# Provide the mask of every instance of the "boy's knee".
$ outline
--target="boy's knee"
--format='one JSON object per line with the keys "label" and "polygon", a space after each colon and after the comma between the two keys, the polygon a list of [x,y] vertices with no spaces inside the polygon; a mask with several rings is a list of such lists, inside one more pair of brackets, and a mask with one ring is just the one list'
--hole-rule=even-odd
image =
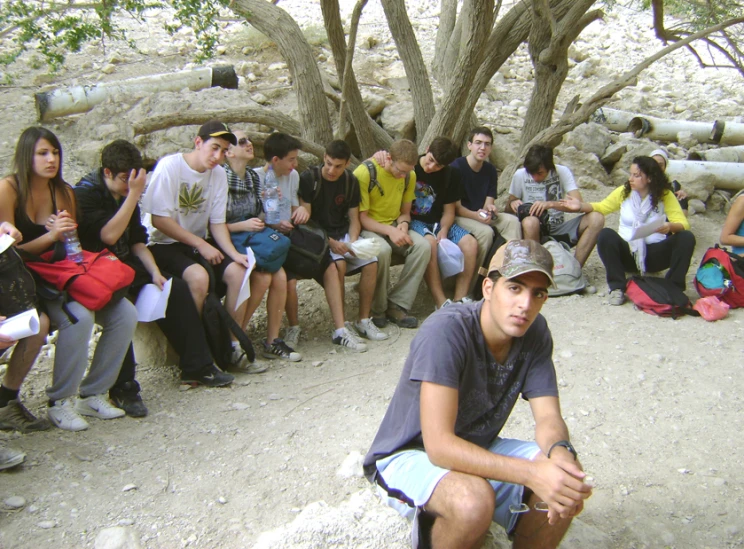
{"label": "boy's knee", "polygon": [[495,498],[493,489],[486,479],[473,479],[459,488],[457,498],[450,502],[449,506],[452,511],[455,520],[462,524],[468,524],[475,531],[484,531],[490,526],[495,509]]}
{"label": "boy's knee", "polygon": [[522,228],[524,232],[531,231],[535,231],[540,229],[540,222],[538,217],[534,216],[529,216],[524,218],[521,222]]}
{"label": "boy's knee", "polygon": [[206,295],[209,288],[209,274],[201,265],[195,264],[187,268],[183,273],[182,278],[187,284],[192,293],[198,293]]}
{"label": "boy's knee", "polygon": [[589,227],[595,229],[600,229],[604,227],[605,219],[604,215],[598,212],[594,211],[587,214],[587,222]]}
{"label": "boy's knee", "polygon": [[474,255],[477,253],[478,247],[476,239],[472,235],[468,234],[461,239],[458,245],[465,255]]}

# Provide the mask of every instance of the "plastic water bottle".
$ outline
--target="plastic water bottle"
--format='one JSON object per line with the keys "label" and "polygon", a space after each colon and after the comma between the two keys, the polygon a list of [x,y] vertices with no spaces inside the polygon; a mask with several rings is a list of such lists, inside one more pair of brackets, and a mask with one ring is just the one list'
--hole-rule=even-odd
{"label": "plastic water bottle", "polygon": [[79,240],[77,230],[75,229],[66,233],[64,243],[67,259],[79,264],[83,262],[84,257],[82,252],[82,248]]}
{"label": "plastic water bottle", "polygon": [[266,215],[265,220],[268,225],[275,225],[281,222],[281,216],[280,203],[277,179],[272,167],[270,166],[265,176],[264,181],[265,194],[264,201],[265,211]]}

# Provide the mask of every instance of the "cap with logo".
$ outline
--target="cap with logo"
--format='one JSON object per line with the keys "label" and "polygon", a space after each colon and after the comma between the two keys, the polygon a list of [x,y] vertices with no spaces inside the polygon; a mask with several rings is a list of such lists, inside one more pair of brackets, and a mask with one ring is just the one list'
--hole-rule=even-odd
{"label": "cap with logo", "polygon": [[511,279],[529,272],[541,272],[549,278],[550,282],[554,285],[553,274],[553,258],[549,251],[535,240],[511,240],[499,248],[494,255],[489,265],[488,275],[497,270],[505,279]]}
{"label": "cap with logo", "polygon": [[237,145],[237,139],[226,124],[216,120],[212,120],[202,125],[199,130],[198,136],[205,140],[216,137],[222,138],[229,142],[233,145]]}

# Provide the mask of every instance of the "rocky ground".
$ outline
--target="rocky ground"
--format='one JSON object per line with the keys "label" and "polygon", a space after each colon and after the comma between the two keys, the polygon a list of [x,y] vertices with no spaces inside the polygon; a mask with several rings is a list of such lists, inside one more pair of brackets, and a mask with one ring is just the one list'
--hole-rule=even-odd
{"label": "rocky ground", "polygon": [[[330,318],[319,286],[301,282],[302,363],[276,363],[263,375],[239,376],[232,388],[179,390],[178,375],[146,329],[140,329],[139,377],[150,415],[140,420],[92,421],[91,429],[77,434],[55,430],[34,435],[0,434],[0,438],[28,453],[25,465],[0,474],[0,548],[101,547],[118,535],[132,547],[239,547],[282,548],[361,547],[374,549],[406,547],[407,524],[378,503],[359,466],[387,406],[415,331],[392,329],[389,341],[371,344],[369,353],[358,355],[330,349]],[[597,481],[594,495],[572,527],[564,548],[720,548],[744,546],[739,434],[744,387],[741,309],[715,324],[698,318],[662,319],[606,303],[603,266],[593,253],[585,272],[599,293],[550,299],[543,310],[553,332],[563,411],[584,466]],[[209,104],[226,107],[261,101],[291,113],[295,107],[282,59],[258,34],[236,24],[227,24],[222,62],[234,63],[241,77],[239,89],[155,94],[149,98],[117,97],[88,113],[48,124],[65,146],[65,176],[72,183],[94,165],[101,146],[114,137],[131,137],[130,124],[145,117]],[[0,86],[0,169],[8,172],[17,135],[36,120],[32,94],[42,89],[170,71],[190,66],[191,38],[186,32],[165,40],[153,20],[147,29],[132,25],[139,52],[111,44],[103,57],[96,46],[70,58],[68,68],[51,77],[28,56],[3,70],[12,85]],[[730,71],[700,71],[692,59],[681,52],[654,65],[636,86],[621,93],[611,107],[682,120],[740,120],[741,78]],[[558,105],[560,110],[572,96],[598,87],[657,48],[648,17],[620,7],[604,22],[591,25],[571,50],[574,65]],[[589,125],[568,136],[558,153],[578,177],[585,197],[599,200],[621,179],[632,154],[649,151],[657,145]],[[396,87],[404,73],[381,23],[381,6],[371,1],[363,16],[356,62],[366,96],[396,113],[407,93]],[[478,115],[497,130],[500,149],[508,156],[515,148],[531,85],[529,58],[523,48],[496,76],[478,104]],[[704,250],[718,239],[725,201],[707,185],[684,183],[704,205],[690,220],[698,241],[693,272]],[[54,346],[49,346],[24,386],[23,399],[32,410],[42,413]],[[151,159],[189,145],[192,129],[172,129],[138,142]],[[436,24],[434,2],[407,2],[426,56],[430,58]],[[282,4],[315,36],[320,7],[306,0],[282,0]],[[518,403],[505,435],[530,439],[533,426],[527,403]],[[611,174],[602,171],[598,157],[618,143],[628,149]],[[423,286],[414,312],[422,321],[434,308]],[[331,55],[319,40],[318,61],[333,79]],[[681,158],[695,144],[686,140],[668,147],[673,157]],[[355,278],[347,280],[348,312],[356,314]],[[249,334],[257,338],[264,332],[264,318],[258,313]],[[491,547],[508,547],[504,536],[495,528]],[[618,218],[610,215],[606,225],[616,227]],[[389,122],[390,132],[402,130]]]}

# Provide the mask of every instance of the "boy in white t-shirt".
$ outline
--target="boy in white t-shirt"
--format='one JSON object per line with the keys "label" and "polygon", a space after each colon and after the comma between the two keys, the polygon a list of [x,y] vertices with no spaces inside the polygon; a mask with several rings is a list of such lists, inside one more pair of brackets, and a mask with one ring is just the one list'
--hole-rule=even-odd
{"label": "boy in white t-shirt", "polygon": [[[236,144],[237,140],[226,124],[216,121],[211,121],[202,125],[195,140],[194,150],[185,154],[178,153],[164,157],[158,163],[142,202],[143,209],[147,214],[145,221],[150,237],[149,246],[160,269],[184,280],[187,284],[200,315],[209,289],[209,274],[197,261],[197,255],[201,255],[212,267],[216,275],[226,286],[225,307],[241,327],[246,326],[246,302],[236,309],[238,294],[248,266],[248,257],[235,249],[226,226],[227,180],[224,168],[220,165],[230,144]],[[251,372],[255,367],[244,360],[244,353],[233,340],[233,363],[239,368]],[[206,376],[223,374],[214,366],[215,372],[204,372]],[[207,229],[211,236],[207,240]]]}
{"label": "boy in white t-shirt", "polygon": [[569,211],[560,201],[569,195],[581,201],[581,195],[570,169],[565,166],[553,164],[553,149],[542,145],[534,145],[527,152],[524,162],[524,167],[516,171],[511,182],[507,206],[521,221],[524,238],[540,242],[548,236],[576,248],[574,255],[582,268],[595,246],[599,233],[604,225],[604,216],[596,212],[581,215],[565,221],[564,213]]}

